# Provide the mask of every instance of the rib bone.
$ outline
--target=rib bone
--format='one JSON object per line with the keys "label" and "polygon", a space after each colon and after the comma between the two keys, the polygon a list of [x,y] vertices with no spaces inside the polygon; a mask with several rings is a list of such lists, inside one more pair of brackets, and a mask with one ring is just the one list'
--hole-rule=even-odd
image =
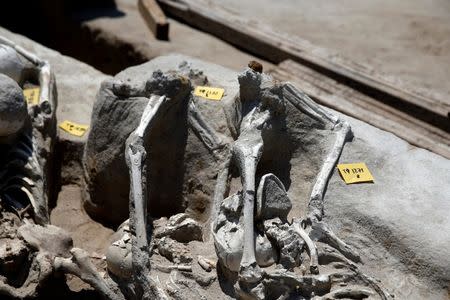
{"label": "rib bone", "polygon": [[314,243],[300,225],[298,221],[294,219],[293,226],[295,230],[305,242],[307,246],[309,252],[310,258],[310,272],[313,274],[319,274],[319,270],[318,266],[319,264],[318,260],[318,256],[316,247]]}

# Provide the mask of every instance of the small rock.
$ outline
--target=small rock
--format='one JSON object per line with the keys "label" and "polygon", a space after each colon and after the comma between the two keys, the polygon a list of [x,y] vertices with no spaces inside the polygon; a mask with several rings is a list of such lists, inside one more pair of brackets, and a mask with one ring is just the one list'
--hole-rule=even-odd
{"label": "small rock", "polygon": [[185,213],[181,213],[171,217],[168,222],[166,226],[162,228],[155,232],[155,236],[158,238],[166,236],[181,243],[185,243],[196,240],[197,241],[202,241],[203,232],[202,231],[202,226],[198,222],[184,214]]}
{"label": "small rock", "polygon": [[287,222],[287,217],[292,207],[292,204],[288,196],[282,183],[275,175],[271,174],[266,174],[261,178],[257,193],[257,217],[263,220],[267,220],[279,217],[282,221]]}
{"label": "small rock", "polygon": [[27,117],[27,105],[24,99],[23,92],[22,90],[16,82],[6,75],[0,74],[0,136],[8,136],[13,134],[19,131],[23,126]]}
{"label": "small rock", "polygon": [[160,254],[165,257],[172,262],[176,264],[183,264],[190,263],[194,260],[190,254],[190,249],[184,244],[178,242],[168,237],[162,237],[157,243],[157,247]]}

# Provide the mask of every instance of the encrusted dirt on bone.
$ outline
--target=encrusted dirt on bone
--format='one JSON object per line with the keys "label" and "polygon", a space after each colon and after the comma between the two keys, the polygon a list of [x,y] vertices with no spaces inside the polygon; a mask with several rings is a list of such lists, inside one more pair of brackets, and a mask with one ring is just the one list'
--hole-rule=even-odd
{"label": "encrusted dirt on bone", "polygon": [[[220,291],[222,282],[219,282],[215,269],[215,265],[217,261],[212,241],[207,241],[203,242],[197,241],[191,241],[187,243],[180,243],[164,236],[162,239],[154,239],[154,247],[151,258],[151,276],[158,282],[160,287],[167,292],[168,295],[174,299],[231,299]],[[211,264],[212,272],[201,266],[201,259],[205,259]]]}
{"label": "encrusted dirt on bone", "polygon": [[0,227],[0,277],[6,280],[7,283],[14,286],[20,286],[27,276],[29,269],[29,263],[32,258],[33,252],[25,242],[18,237],[17,230],[21,224],[18,216],[11,212],[5,211],[0,207],[1,211],[0,216],[2,220]]}
{"label": "encrusted dirt on bone", "polygon": [[163,256],[173,263],[178,264],[188,264],[192,262],[193,258],[190,253],[189,248],[185,244],[177,242],[168,237],[164,237],[154,242],[156,243],[159,254]]}
{"label": "encrusted dirt on bone", "polygon": [[[311,249],[306,248],[306,244],[289,223],[283,222],[278,218],[265,220],[263,224],[265,232],[278,252],[277,259],[274,264],[261,268],[261,275],[253,280],[242,275],[242,270],[238,271],[239,263],[233,265],[230,258],[235,255],[229,245],[232,240],[239,240],[239,236],[229,237],[219,230],[215,235],[216,249],[221,260],[221,265],[226,271],[219,274],[219,279],[224,282],[223,286],[234,286],[236,295],[243,299],[275,299],[279,297],[309,297],[324,295],[331,299],[342,297],[360,297],[357,295],[369,296],[376,300],[382,298],[383,292],[376,281],[370,279],[359,270],[356,262],[350,259],[356,259],[354,255],[347,259],[348,253],[343,253],[326,243],[316,242],[314,247],[317,247],[319,264],[318,268],[311,268]],[[224,226],[229,222],[240,222],[242,218],[241,214],[242,204],[239,196],[236,194],[224,200],[218,219],[217,228],[228,229]],[[342,250],[349,250],[349,246],[341,245]],[[237,232],[229,226],[228,231]],[[251,269],[246,274],[251,275]],[[309,232],[311,228],[305,228]],[[228,244],[228,247],[221,247]],[[256,248],[258,253],[258,244]]]}
{"label": "encrusted dirt on bone", "polygon": [[179,242],[183,243],[195,240],[202,241],[203,237],[203,230],[202,225],[195,220],[191,218],[185,213],[181,213],[170,217],[164,227],[159,226],[155,228],[154,233],[154,238],[162,238],[167,237]]}

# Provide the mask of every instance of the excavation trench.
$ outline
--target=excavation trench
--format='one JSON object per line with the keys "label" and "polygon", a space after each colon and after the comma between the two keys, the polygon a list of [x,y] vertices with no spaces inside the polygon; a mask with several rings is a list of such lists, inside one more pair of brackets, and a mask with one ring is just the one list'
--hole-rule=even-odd
{"label": "excavation trench", "polygon": [[23,3],[15,1],[8,1],[0,13],[0,25],[12,31],[26,36],[48,47],[84,62],[107,74],[113,75],[130,66],[142,63],[152,58],[136,49],[136,47],[126,42],[108,37],[100,30],[93,29],[87,25],[88,21],[97,18],[122,18],[125,14],[117,8],[114,1],[107,0],[85,1],[73,1],[41,0],[27,3],[27,9],[22,8]]}

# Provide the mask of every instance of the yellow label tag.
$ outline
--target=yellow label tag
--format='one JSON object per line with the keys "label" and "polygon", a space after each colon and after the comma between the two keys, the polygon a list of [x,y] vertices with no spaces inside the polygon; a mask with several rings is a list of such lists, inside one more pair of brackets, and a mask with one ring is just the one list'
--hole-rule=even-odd
{"label": "yellow label tag", "polygon": [[38,87],[34,88],[28,88],[23,90],[23,93],[26,100],[29,105],[38,105],[39,103],[40,88]]}
{"label": "yellow label tag", "polygon": [[373,182],[373,177],[365,163],[353,163],[351,164],[338,164],[337,167],[342,177],[347,184],[364,182]]}
{"label": "yellow label tag", "polygon": [[60,128],[73,135],[81,137],[82,136],[85,134],[88,128],[88,125],[83,125],[79,124],[69,121],[66,120],[59,124],[59,126]]}
{"label": "yellow label tag", "polygon": [[221,100],[221,97],[222,99],[224,93],[224,89],[222,88],[218,88],[203,86],[197,86],[194,91],[194,95],[197,96],[212,100]]}

